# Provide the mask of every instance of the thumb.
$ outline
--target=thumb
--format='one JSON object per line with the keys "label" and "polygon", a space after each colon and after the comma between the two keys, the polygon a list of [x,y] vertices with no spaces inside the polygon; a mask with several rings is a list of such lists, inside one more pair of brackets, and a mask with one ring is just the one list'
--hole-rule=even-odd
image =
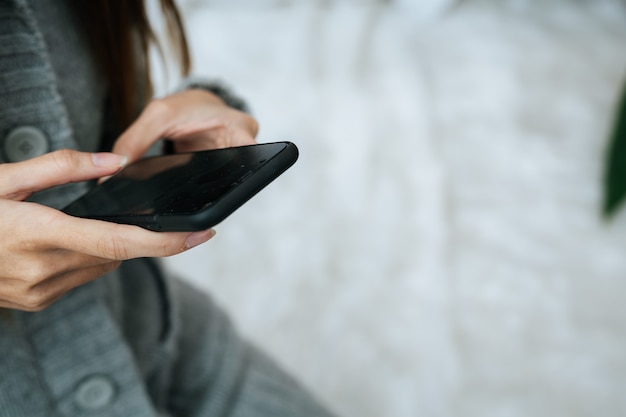
{"label": "thumb", "polygon": [[0,198],[25,199],[32,193],[53,187],[53,186],[93,179],[114,174],[127,162],[125,157],[111,153],[88,153],[65,149],[46,154],[42,156],[21,162],[4,164],[0,164]]}

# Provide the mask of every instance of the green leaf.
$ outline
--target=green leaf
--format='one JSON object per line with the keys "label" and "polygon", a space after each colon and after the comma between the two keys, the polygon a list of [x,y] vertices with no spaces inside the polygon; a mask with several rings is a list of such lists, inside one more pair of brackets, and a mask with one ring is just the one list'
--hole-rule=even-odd
{"label": "green leaf", "polygon": [[607,157],[607,163],[604,181],[604,194],[603,213],[606,218],[613,217],[623,203],[626,196],[626,87],[623,91],[616,116],[615,124]]}

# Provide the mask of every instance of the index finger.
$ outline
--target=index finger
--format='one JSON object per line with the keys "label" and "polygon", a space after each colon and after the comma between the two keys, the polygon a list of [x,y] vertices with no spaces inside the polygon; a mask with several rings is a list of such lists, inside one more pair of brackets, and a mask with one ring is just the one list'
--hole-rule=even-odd
{"label": "index finger", "polygon": [[213,129],[225,125],[224,119],[215,115],[209,117],[203,114],[201,108],[194,108],[182,113],[180,98],[171,96],[165,99],[157,99],[149,103],[137,119],[120,136],[115,143],[113,149],[113,153],[124,155],[132,162],[138,159],[157,141],[162,138],[176,139],[181,136],[188,136],[199,132]]}
{"label": "index finger", "polygon": [[0,196],[7,198],[26,197],[34,192],[42,190],[58,185],[87,180],[113,174],[121,169],[125,162],[124,157],[110,153],[86,153],[66,149],[53,152],[22,162],[0,164]]}

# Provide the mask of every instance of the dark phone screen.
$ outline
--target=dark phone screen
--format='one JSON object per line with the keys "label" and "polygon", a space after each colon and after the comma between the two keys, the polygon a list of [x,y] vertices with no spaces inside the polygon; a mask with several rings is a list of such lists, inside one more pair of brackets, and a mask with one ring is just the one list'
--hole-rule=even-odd
{"label": "dark phone screen", "polygon": [[97,186],[85,195],[64,209],[66,213],[81,217],[94,217],[166,214],[191,214],[218,202],[221,197],[225,195],[287,146],[283,143],[263,144],[149,158],[133,163],[102,184]]}

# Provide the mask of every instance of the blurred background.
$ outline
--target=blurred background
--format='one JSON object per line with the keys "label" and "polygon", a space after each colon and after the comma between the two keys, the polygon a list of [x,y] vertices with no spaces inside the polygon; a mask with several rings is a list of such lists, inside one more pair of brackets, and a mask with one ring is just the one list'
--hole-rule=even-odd
{"label": "blurred background", "polygon": [[[224,81],[248,101],[261,126],[259,141],[293,140],[302,151],[298,164],[219,226],[214,241],[167,261],[169,268],[208,292],[229,312],[243,334],[270,353],[339,415],[369,417],[485,417],[626,416],[626,207],[610,223],[600,218],[604,160],[617,99],[626,74],[626,3],[615,0],[369,0],[180,0],[195,62],[195,74]],[[156,71],[163,92],[177,82]]]}

